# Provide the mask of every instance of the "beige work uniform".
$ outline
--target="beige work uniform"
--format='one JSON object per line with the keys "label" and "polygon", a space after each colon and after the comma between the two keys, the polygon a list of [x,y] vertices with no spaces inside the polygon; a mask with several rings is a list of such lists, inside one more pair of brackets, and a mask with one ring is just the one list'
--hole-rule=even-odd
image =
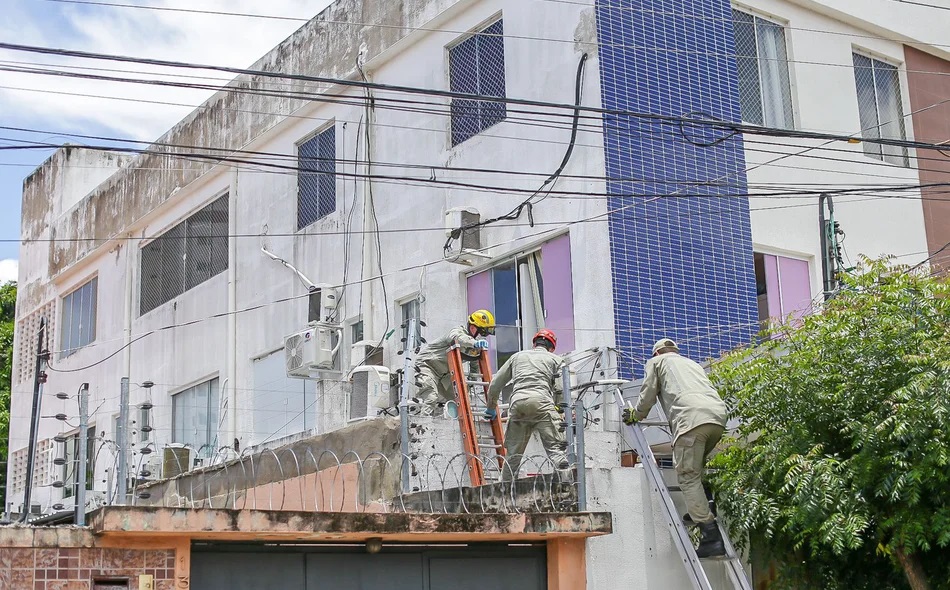
{"label": "beige work uniform", "polygon": [[703,489],[702,478],[706,460],[723,435],[727,420],[727,408],[699,364],[676,353],[668,353],[652,357],[646,364],[645,375],[634,417],[639,420],[645,419],[658,399],[669,421],[673,435],[673,456],[680,487],[683,491],[688,511],[692,519],[698,523],[707,523],[714,520]]}
{"label": "beige work uniform", "polygon": [[541,347],[516,353],[498,370],[489,387],[489,408],[495,406],[503,388],[511,381],[513,388],[505,437],[507,465],[502,479],[509,480],[517,477],[523,459],[523,455],[533,432],[537,432],[547,455],[557,470],[569,469],[569,463],[565,454],[566,444],[562,426],[564,419],[555,407],[555,394],[561,390],[560,377],[562,359]]}
{"label": "beige work uniform", "polygon": [[432,415],[440,401],[447,401],[455,398],[448,366],[447,355],[451,347],[457,344],[461,349],[462,353],[469,356],[477,356],[479,352],[475,347],[476,339],[470,335],[464,325],[451,329],[448,334],[439,339],[429,343],[420,352],[416,359],[417,377],[417,392],[416,397],[422,401],[420,415]]}

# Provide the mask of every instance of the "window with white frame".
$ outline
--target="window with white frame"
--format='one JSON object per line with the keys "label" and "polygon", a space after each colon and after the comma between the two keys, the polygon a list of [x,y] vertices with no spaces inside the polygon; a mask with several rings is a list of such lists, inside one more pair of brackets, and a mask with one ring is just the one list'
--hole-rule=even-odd
{"label": "window with white frame", "polygon": [[[476,33],[449,47],[448,52],[450,88],[451,92],[502,98],[506,96],[504,41],[503,21],[499,19]],[[506,103],[488,100],[454,98],[451,104],[452,146],[457,145],[505,119],[507,114]]]}
{"label": "window with white frame", "polygon": [[228,195],[225,194],[153,240],[142,249],[140,275],[140,313],[144,314],[226,270],[228,266]]}
{"label": "window with white frame", "polygon": [[215,378],[172,395],[172,442],[184,444],[193,447],[197,455],[203,457],[210,457],[218,445],[217,437],[219,412],[219,379]]}
{"label": "window with white frame", "polygon": [[754,258],[759,320],[764,329],[772,320],[799,319],[810,311],[812,303],[810,272],[808,261],[790,257],[759,253],[755,253]]}
{"label": "window with white frame", "polygon": [[298,190],[297,213],[297,230],[302,229],[334,212],[336,208],[336,155],[335,126],[331,126],[298,145]]}
{"label": "window with white frame", "polygon": [[62,322],[60,336],[61,357],[67,357],[83,347],[93,342],[96,338],[97,296],[98,278],[95,277],[64,297],[62,301]]}
{"label": "window with white frame", "polygon": [[574,350],[575,344],[570,236],[566,234],[546,242],[537,248],[501,260],[490,269],[469,275],[467,283],[469,313],[477,309],[487,309],[493,312],[496,322],[496,336],[490,339],[490,354],[496,369],[516,352],[530,347],[535,333],[542,328],[553,330],[558,338],[557,352],[561,354]]}
{"label": "window with white frame", "polygon": [[417,320],[416,327],[414,332],[415,342],[419,345],[421,334],[421,325],[418,323],[421,319],[421,306],[419,296],[405,301],[399,305],[402,326],[402,334],[403,342],[408,344],[409,327],[407,323],[411,320]]}
{"label": "window with white frame", "polygon": [[785,30],[782,25],[734,8],[733,15],[738,73],[740,104],[742,120],[749,123],[771,127],[793,128],[794,122]]}
{"label": "window with white frame", "polygon": [[253,429],[247,445],[254,445],[266,440],[272,440],[305,431],[316,426],[309,411],[313,405],[316,388],[315,381],[288,377],[284,350],[282,349],[266,356],[253,360],[254,389],[252,393],[251,406],[253,410]]}
{"label": "window with white frame", "polygon": [[[906,136],[898,68],[881,60],[874,59],[858,53],[853,53],[853,61],[862,137],[866,139],[887,139],[904,140]],[[908,151],[906,147],[885,145],[864,141],[863,146],[865,154],[890,163],[903,166],[909,166]]]}

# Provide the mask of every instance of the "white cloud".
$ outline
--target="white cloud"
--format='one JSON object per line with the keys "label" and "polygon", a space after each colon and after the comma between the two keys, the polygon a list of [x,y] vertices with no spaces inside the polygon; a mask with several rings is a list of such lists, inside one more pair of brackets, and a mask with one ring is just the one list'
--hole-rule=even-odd
{"label": "white cloud", "polygon": [[[96,7],[48,3],[49,11],[58,11],[59,19],[32,13],[14,3],[12,13],[0,23],[0,38],[9,43],[84,50],[92,52],[240,67],[247,67],[300,27],[303,22],[122,8]],[[79,132],[92,123],[112,128],[121,136],[142,139],[154,139],[192,111],[192,107],[154,104],[149,101],[197,105],[209,96],[212,91],[8,72],[0,72],[0,87],[16,87],[24,90],[0,89],[0,111],[18,118],[45,121],[46,129]],[[128,73],[84,70],[85,73],[114,77],[159,77],[183,82],[221,85],[229,79],[225,73],[164,69],[135,64],[90,60],[67,59],[30,53],[3,51],[0,55],[0,66],[21,66],[18,62],[127,70],[141,73]],[[328,5],[331,0],[270,0],[264,4],[256,0],[205,0],[199,4],[201,10],[275,15],[310,19]],[[193,5],[179,0],[148,2],[152,6],[188,8]],[[55,92],[120,97],[128,100],[82,97]],[[210,79],[176,77],[183,75],[206,76]]]}
{"label": "white cloud", "polygon": [[0,284],[4,284],[11,281],[16,281],[18,277],[18,261],[14,259],[5,259],[0,261]]}

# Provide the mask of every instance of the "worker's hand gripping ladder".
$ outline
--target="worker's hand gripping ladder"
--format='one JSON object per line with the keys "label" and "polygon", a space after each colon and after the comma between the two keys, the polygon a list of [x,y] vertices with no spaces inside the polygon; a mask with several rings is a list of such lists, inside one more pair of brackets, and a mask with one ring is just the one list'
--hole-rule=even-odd
{"label": "worker's hand gripping ladder", "polygon": [[[641,424],[625,425],[621,421],[621,427],[629,444],[633,447],[639,457],[653,491],[661,497],[661,509],[669,527],[675,545],[684,564],[688,576],[696,590],[714,590],[700,560],[697,555],[685,526],[674,503],[646,437]],[[716,559],[724,564],[726,572],[734,587],[739,590],[753,590],[741,562],[724,528],[719,524],[726,551],[726,557]],[[619,388],[614,391],[621,415],[626,405]]]}
{"label": "worker's hand gripping ladder", "polygon": [[505,464],[504,437],[501,420],[501,411],[497,412],[496,417],[490,421],[482,416],[487,407],[488,391],[492,376],[487,351],[481,350],[477,363],[478,373],[468,374],[467,367],[471,364],[464,361],[459,348],[455,346],[448,351],[448,364],[458,405],[458,418],[469,469],[471,484],[476,487],[487,483],[485,470],[491,463],[484,463],[481,457],[495,458],[498,466],[497,474],[492,470],[492,480],[499,481]]}

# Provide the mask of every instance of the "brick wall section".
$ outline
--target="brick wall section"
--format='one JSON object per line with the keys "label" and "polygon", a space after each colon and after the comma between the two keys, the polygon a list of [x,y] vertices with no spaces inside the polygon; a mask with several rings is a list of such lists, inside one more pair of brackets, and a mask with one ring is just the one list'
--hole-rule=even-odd
{"label": "brick wall section", "polygon": [[[911,106],[915,140],[931,143],[950,143],[950,103],[946,102],[950,97],[950,62],[905,45],[908,87]],[[946,187],[934,186],[922,189],[922,200],[929,253],[934,265],[945,271],[950,270],[950,216],[950,199]],[[918,150],[920,184],[950,183],[950,151]]]}
{"label": "brick wall section", "polygon": [[25,529],[12,528],[3,531],[0,540],[4,546],[0,546],[0,590],[95,590],[94,580],[106,578],[130,578],[129,588],[138,588],[138,575],[149,574],[153,576],[156,590],[173,590],[174,584],[175,550],[155,549],[144,550],[136,549],[100,548],[88,546],[68,547],[8,546],[38,540],[40,544],[51,544],[50,541],[72,541],[76,545],[91,545],[93,541],[91,533],[76,529],[60,529],[67,534],[41,535],[39,539],[34,536],[34,532],[50,532]]}

